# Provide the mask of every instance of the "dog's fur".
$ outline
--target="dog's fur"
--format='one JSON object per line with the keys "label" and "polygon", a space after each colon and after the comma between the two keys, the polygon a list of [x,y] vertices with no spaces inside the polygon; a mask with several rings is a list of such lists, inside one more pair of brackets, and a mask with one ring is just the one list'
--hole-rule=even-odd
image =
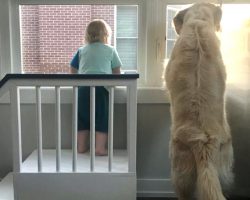
{"label": "dog's fur", "polygon": [[230,130],[226,117],[224,96],[226,75],[225,68],[220,51],[220,44],[215,32],[220,29],[220,22],[222,13],[220,8],[208,3],[198,3],[178,13],[174,20],[175,29],[179,36],[173,49],[171,57],[167,66],[165,76],[166,84],[170,97],[172,122],[170,147],[171,167],[171,175],[179,200],[190,200],[197,190],[198,200],[225,200],[222,191],[221,185],[231,185],[233,178],[232,170],[233,160],[233,151]]}

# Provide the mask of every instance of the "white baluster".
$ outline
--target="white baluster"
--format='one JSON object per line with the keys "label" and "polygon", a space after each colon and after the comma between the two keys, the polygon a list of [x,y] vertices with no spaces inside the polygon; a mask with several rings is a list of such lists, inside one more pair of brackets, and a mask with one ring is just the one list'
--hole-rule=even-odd
{"label": "white baluster", "polygon": [[90,155],[91,153],[90,168],[90,169],[92,173],[95,169],[95,87],[90,87]]}
{"label": "white baluster", "polygon": [[20,92],[18,87],[14,86],[13,86],[10,91],[11,109],[11,114],[12,130],[13,146],[13,172],[21,172],[22,155],[22,151],[21,128],[21,123],[20,104]]}
{"label": "white baluster", "polygon": [[78,113],[78,87],[74,86],[73,89],[73,113],[72,122],[73,128],[72,145],[73,157],[73,161],[72,168],[73,172],[76,172],[77,170],[77,125],[78,121],[77,117]]}
{"label": "white baluster", "polygon": [[61,171],[61,108],[60,91],[60,87],[58,86],[55,87],[56,91],[56,171],[59,172]]}
{"label": "white baluster", "polygon": [[110,173],[112,171],[113,155],[113,121],[114,105],[114,87],[111,87],[109,91],[109,126],[108,131],[109,129],[108,136],[108,159],[109,157],[108,162],[108,169]]}
{"label": "white baluster", "polygon": [[136,124],[137,120],[137,83],[138,82],[134,81],[127,88],[127,141],[128,161],[128,171],[131,172],[136,172],[136,134],[137,128]]}
{"label": "white baluster", "polygon": [[42,118],[41,101],[41,88],[40,86],[36,86],[36,98],[37,120],[37,136],[38,154],[38,172],[42,172],[43,164],[43,157],[42,150],[43,146],[42,135]]}

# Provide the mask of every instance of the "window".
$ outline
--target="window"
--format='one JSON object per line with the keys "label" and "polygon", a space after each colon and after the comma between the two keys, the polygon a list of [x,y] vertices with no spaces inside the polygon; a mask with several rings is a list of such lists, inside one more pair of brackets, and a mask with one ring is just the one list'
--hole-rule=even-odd
{"label": "window", "polygon": [[[0,54],[2,66],[0,70],[2,77],[5,73],[16,72],[21,72],[22,67],[27,72],[32,71],[41,73],[48,69],[53,73],[61,69],[64,74],[68,68],[68,64],[78,47],[82,46],[82,41],[84,30],[83,20],[94,18],[102,18],[110,23],[113,31],[113,38],[112,43],[117,49],[122,60],[125,70],[136,69],[140,74],[139,87],[143,87],[156,89],[162,88],[163,84],[162,75],[165,67],[164,60],[168,60],[175,41],[177,37],[173,25],[172,20],[177,12],[191,5],[189,4],[199,1],[179,1],[178,5],[172,0],[158,0],[152,1],[130,0],[74,0],[73,2],[70,0],[13,0],[8,3],[1,4],[0,11],[1,18],[0,23],[1,50]],[[228,73],[228,82],[240,80],[248,67],[249,37],[248,19],[247,12],[242,8],[249,8],[249,4],[244,4],[236,5],[223,3],[223,14],[221,38],[221,46],[224,59]],[[28,9],[34,14],[38,13],[43,14],[45,8],[55,8],[55,11],[44,14],[40,17],[29,17],[29,22],[25,24],[22,17],[28,18],[19,7]],[[34,26],[35,20],[43,20],[47,18],[54,20],[53,24],[40,23]],[[27,29],[31,41],[29,47],[27,43],[27,38],[19,39]],[[44,34],[49,34],[49,38],[45,40],[44,35],[37,37],[35,31],[40,31]],[[233,50],[241,44],[239,51],[243,53],[232,56]],[[239,24],[246,24],[239,29],[229,30],[230,24],[234,24],[231,27],[240,27]],[[233,17],[229,17],[229,12],[234,13]],[[66,6],[70,6],[73,8],[65,10]],[[233,67],[245,64],[244,67]],[[38,5],[41,5],[41,10],[37,9]],[[237,75],[240,71],[244,71],[239,76]],[[103,7],[109,12],[103,12]],[[47,25],[47,30],[42,27]],[[236,32],[238,36],[233,36]],[[70,21],[73,17],[74,22]],[[239,3],[245,3],[243,0]],[[65,14],[59,18],[62,13]],[[223,22],[232,20],[232,22]],[[108,19],[111,14],[112,18]],[[98,8],[98,12],[94,11]]]}
{"label": "window", "polygon": [[191,5],[168,5],[166,11],[166,28],[166,50],[165,55],[166,59],[169,59],[173,48],[176,40],[178,36],[177,35],[173,24],[173,20],[175,16],[180,10],[184,9]]}
{"label": "window", "polygon": [[[221,23],[222,31],[218,35],[220,39],[221,43],[221,50],[224,62],[226,66],[227,74],[227,83],[240,86],[245,88],[249,83],[249,77],[250,73],[249,68],[250,53],[249,48],[250,44],[249,40],[250,30],[250,15],[249,11],[250,7],[250,4],[224,4],[222,7],[222,11],[223,13]],[[172,24],[172,20],[176,13],[190,5],[167,5],[166,20],[167,26],[166,35],[166,60],[169,58],[175,42],[177,38],[175,32],[174,28]],[[239,66],[241,67],[234,67]]]}
{"label": "window", "polygon": [[[4,23],[0,24],[1,28],[1,34],[4,33],[4,40],[8,43],[7,48],[11,55],[6,60],[7,65],[1,70],[2,76],[6,73],[19,73],[23,72],[34,73],[67,73],[69,62],[76,51],[82,44],[82,40],[84,31],[84,24],[78,25],[73,25],[76,23],[82,23],[83,19],[88,19],[90,16],[94,18],[102,18],[112,24],[113,34],[114,37],[112,43],[117,49],[124,65],[125,70],[136,69],[140,74],[140,78],[138,84],[139,87],[146,87],[155,88],[162,87],[162,80],[161,78],[163,67],[162,63],[156,63],[157,56],[155,52],[157,48],[155,44],[156,38],[154,33],[160,33],[162,37],[161,44],[165,47],[165,26],[163,31],[157,31],[154,26],[160,17],[151,17],[150,14],[161,13],[157,11],[158,6],[162,1],[158,1],[124,0],[21,0],[13,0],[8,3],[1,4],[0,11]],[[109,14],[103,13],[100,7],[109,9]],[[107,16],[111,13],[113,16],[113,22],[108,21]],[[160,58],[163,61],[165,50],[161,51]],[[1,44],[1,49],[6,49],[5,45]],[[31,16],[27,15],[28,9],[32,14]],[[54,21],[49,24],[43,20]],[[64,9],[70,5],[72,9]],[[46,13],[46,8],[51,11]],[[74,23],[70,19],[74,17]],[[42,32],[37,36],[36,32]],[[3,57],[3,51],[1,51],[1,57]],[[84,13],[79,15],[84,9]],[[23,37],[24,33],[28,37]],[[74,14],[77,9],[78,13]],[[98,7],[98,11],[94,12]],[[63,13],[64,17],[60,17]],[[38,19],[39,23],[35,23]],[[6,28],[6,24],[10,26]],[[164,6],[159,7],[164,8]]]}
{"label": "window", "polygon": [[166,21],[167,23],[166,28],[167,26],[166,35],[166,57],[169,58],[172,50],[177,37],[175,30],[174,30],[172,22],[174,17],[179,9],[174,6],[167,6],[167,16]]}
{"label": "window", "polygon": [[123,67],[128,70],[136,70],[137,68],[137,49],[138,35],[138,31],[137,26],[138,28],[137,15],[137,7],[135,6],[117,6],[117,31],[116,44],[118,52],[121,58],[123,63]]}
{"label": "window", "polygon": [[112,44],[116,47],[121,59],[123,63],[123,70],[134,69],[132,70],[137,70],[137,32],[138,27],[137,20],[137,6],[96,5],[21,5],[20,8],[22,55],[22,71],[28,73],[65,73],[69,72],[69,63],[77,49],[83,44],[84,32],[87,25],[92,19],[104,19],[111,27],[113,33]]}
{"label": "window", "polygon": [[[224,61],[227,68],[227,80],[228,84],[240,87],[242,89],[249,89],[250,63],[249,41],[250,25],[250,15],[249,11],[250,7],[250,4],[236,4],[238,5],[233,4],[223,5],[223,15],[221,23],[222,27],[222,31],[220,34],[221,45],[221,49]],[[234,14],[232,17],[232,12]]]}

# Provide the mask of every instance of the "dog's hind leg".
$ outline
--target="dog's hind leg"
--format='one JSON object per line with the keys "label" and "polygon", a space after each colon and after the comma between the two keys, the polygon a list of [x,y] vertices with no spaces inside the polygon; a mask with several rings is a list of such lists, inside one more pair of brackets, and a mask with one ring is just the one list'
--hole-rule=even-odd
{"label": "dog's hind leg", "polygon": [[171,165],[172,171],[171,169],[172,180],[179,200],[191,200],[193,197],[196,185],[196,174],[195,161],[192,153],[188,147],[183,144],[179,143],[176,140],[172,145],[172,167]]}

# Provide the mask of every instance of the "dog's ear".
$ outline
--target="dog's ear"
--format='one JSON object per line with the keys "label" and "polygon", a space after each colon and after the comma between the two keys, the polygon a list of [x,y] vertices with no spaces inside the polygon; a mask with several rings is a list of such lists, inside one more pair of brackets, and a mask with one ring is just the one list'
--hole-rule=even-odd
{"label": "dog's ear", "polygon": [[216,30],[217,31],[221,30],[220,29],[220,24],[222,16],[222,11],[220,7],[215,7],[214,14],[214,22]]}
{"label": "dog's ear", "polygon": [[178,13],[174,18],[173,20],[176,32],[178,33],[176,34],[180,34],[180,33],[183,23],[184,17],[186,13],[188,10],[189,9],[185,9],[179,12]]}

